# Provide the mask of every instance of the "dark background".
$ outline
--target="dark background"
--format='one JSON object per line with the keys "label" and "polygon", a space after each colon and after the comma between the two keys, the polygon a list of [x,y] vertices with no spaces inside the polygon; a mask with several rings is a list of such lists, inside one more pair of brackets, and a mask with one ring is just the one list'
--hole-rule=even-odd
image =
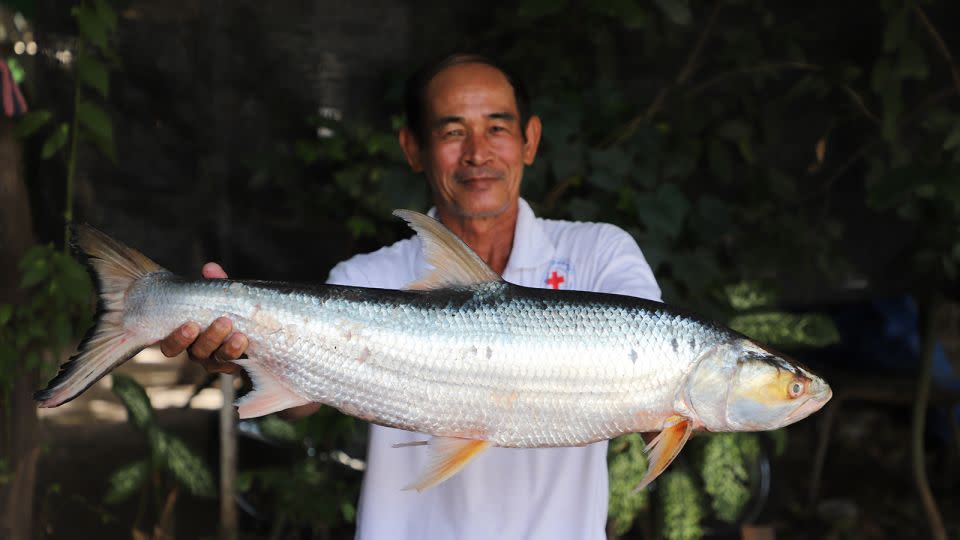
{"label": "dark background", "polygon": [[[659,279],[667,302],[695,309],[790,352],[816,368],[834,372],[856,397],[835,415],[836,433],[817,501],[806,500],[822,413],[790,429],[774,475],[774,493],[757,522],[774,526],[782,538],[926,537],[928,529],[910,472],[910,411],[926,328],[935,337],[933,378],[936,402],[923,431],[932,486],[951,535],[960,535],[956,513],[958,481],[956,400],[960,239],[960,5],[949,1],[817,2],[716,1],[512,2],[460,5],[443,2],[165,1],[109,1],[118,21],[106,47],[86,47],[110,69],[108,96],[82,86],[81,94],[108,114],[112,142],[83,138],[76,149],[74,219],[95,225],[181,275],[197,276],[203,261],[218,260],[234,278],[322,281],[336,262],[410,234],[389,213],[392,208],[428,208],[426,185],[407,170],[395,141],[404,78],[420,63],[443,52],[479,51],[503,60],[528,84],[545,127],[539,160],[526,172],[523,194],[543,217],[614,222],[634,235]],[[68,119],[73,115],[78,66],[57,60],[58,51],[77,51],[82,37],[70,8],[89,4],[61,1],[0,3],[25,14],[40,52],[16,54],[14,33],[0,40],[0,56],[18,59],[27,76],[21,86],[31,107]],[[102,505],[96,479],[112,469],[73,476],[77,459],[96,461],[101,437],[128,440],[133,430],[103,427],[62,428],[39,478],[38,500],[52,500],[85,526],[125,536],[137,508]],[[20,140],[34,236],[38,243],[62,244],[68,147],[45,159],[48,126]],[[343,489],[341,496],[312,506],[335,509],[319,517],[296,514],[314,537],[350,535],[349,513],[338,506],[353,500],[359,475],[341,471],[290,493]],[[215,461],[215,430],[208,414],[165,410],[159,418]],[[180,536],[215,535],[215,503],[201,499],[178,504]],[[625,535],[651,538],[670,528],[658,523],[671,503],[664,498]],[[363,451],[362,426],[340,426],[319,446]],[[59,537],[71,528],[52,512],[37,510],[37,538]],[[290,457],[255,445],[244,454],[264,463],[282,463]],[[90,486],[78,501],[50,492],[50,484]],[[317,434],[344,420],[330,414],[296,433]],[[737,529],[707,516],[705,533],[735,537]],[[121,449],[116,457],[145,453],[145,444]],[[248,522],[248,530],[267,538],[270,526]],[[96,523],[101,512],[115,516],[110,525]]]}

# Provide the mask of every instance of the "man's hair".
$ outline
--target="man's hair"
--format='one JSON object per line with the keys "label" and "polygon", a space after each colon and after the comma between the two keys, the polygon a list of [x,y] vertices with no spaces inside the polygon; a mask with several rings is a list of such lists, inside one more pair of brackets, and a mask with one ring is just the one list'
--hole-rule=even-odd
{"label": "man's hair", "polygon": [[455,53],[428,62],[410,76],[406,83],[404,101],[407,126],[419,142],[424,142],[428,138],[424,123],[425,117],[425,96],[427,87],[434,77],[447,68],[451,66],[474,63],[487,65],[496,69],[503,74],[512,87],[518,111],[522,137],[526,141],[526,127],[531,114],[530,109],[530,97],[523,83],[506,68],[502,65],[483,55],[470,53]]}

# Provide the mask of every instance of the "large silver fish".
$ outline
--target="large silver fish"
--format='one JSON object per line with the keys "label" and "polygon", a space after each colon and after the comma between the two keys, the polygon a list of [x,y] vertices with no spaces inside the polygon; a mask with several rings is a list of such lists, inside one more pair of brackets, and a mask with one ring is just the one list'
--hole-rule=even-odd
{"label": "large silver fish", "polygon": [[370,422],[429,434],[430,466],[408,487],[423,490],[450,477],[487,446],[526,447],[578,446],[632,432],[661,432],[648,446],[650,466],[640,486],[646,486],[671,463],[693,430],[750,431],[775,429],[797,421],[820,409],[833,395],[827,383],[806,369],[731,330],[660,303],[619,295],[526,288],[505,282],[457,237],[435,220],[412,211],[395,211],[418,232],[432,272],[405,290],[227,280],[185,280],[91,227],[81,227],[76,238],[98,278],[101,307],[95,328],[46,389],[35,394],[42,407],[54,407],[72,399],[111,370],[190,319],[205,327],[221,315],[232,318],[236,330],[249,336],[248,358],[236,361],[250,376],[254,389],[237,401],[240,418],[256,417],[310,402],[320,402]]}

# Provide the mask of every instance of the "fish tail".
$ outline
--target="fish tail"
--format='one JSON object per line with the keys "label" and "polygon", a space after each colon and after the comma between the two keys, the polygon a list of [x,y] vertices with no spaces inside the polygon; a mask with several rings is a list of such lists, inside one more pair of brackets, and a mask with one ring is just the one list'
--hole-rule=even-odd
{"label": "fish tail", "polygon": [[122,326],[126,293],[135,282],[148,274],[165,271],[162,267],[137,251],[124,245],[89,225],[73,226],[73,242],[76,249],[86,255],[88,266],[97,287],[98,305],[94,326],[90,329],[78,347],[77,353],[61,366],[59,373],[50,381],[46,389],[35,392],[34,397],[41,407],[56,407],[73,399],[110,371],[132,357],[151,343]]}

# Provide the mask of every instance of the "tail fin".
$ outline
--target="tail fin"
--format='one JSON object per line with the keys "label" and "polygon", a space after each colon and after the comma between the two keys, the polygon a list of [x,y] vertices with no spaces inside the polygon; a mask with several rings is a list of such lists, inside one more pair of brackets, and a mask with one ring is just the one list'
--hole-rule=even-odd
{"label": "tail fin", "polygon": [[122,322],[126,292],[137,280],[149,274],[165,270],[147,257],[88,225],[79,225],[73,229],[75,246],[85,254],[96,283],[98,296],[98,308],[95,323],[78,347],[77,353],[66,362],[44,390],[36,392],[34,396],[40,407],[56,407],[73,399],[114,368],[138,353],[149,344],[124,328]]}

